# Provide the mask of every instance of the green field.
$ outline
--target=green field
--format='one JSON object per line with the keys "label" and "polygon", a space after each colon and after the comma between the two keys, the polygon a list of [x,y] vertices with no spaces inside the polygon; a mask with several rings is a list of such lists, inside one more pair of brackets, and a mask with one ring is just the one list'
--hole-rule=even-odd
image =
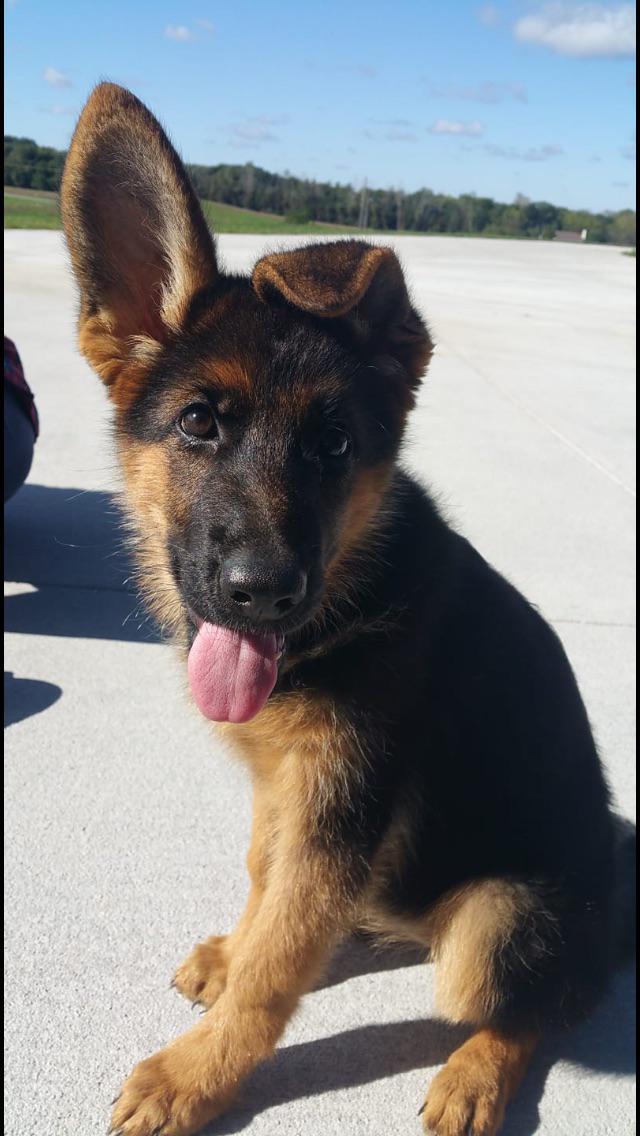
{"label": "green field", "polygon": [[61,225],[59,215],[57,194],[44,191],[31,191],[12,187],[10,190],[5,189],[4,200],[4,228],[33,229],[59,229]]}
{"label": "green field", "polygon": [[[351,227],[318,222],[296,223],[278,215],[244,209],[211,201],[201,201],[204,213],[213,231],[217,233],[282,234],[322,234],[338,236],[342,234],[371,235],[379,231],[370,229],[366,231]],[[5,187],[4,194],[4,229],[60,229],[58,194],[47,191]],[[437,234],[441,236],[470,236],[497,239],[516,239],[486,232],[481,234],[457,233]],[[425,236],[429,234],[403,230],[403,235]]]}
{"label": "green field", "polygon": [[[337,234],[343,232],[357,232],[358,230],[316,222],[296,223],[277,215],[252,211],[204,200],[202,205],[206,218],[214,231],[220,233],[295,234]],[[28,190],[12,187],[4,189],[4,227],[16,229],[60,229],[61,225],[59,214],[58,195],[47,191]]]}
{"label": "green field", "polygon": [[201,204],[206,218],[214,232],[223,233],[294,234],[334,234],[342,232],[357,232],[357,230],[318,222],[306,222],[298,223],[290,221],[279,215],[257,212],[211,201],[202,201]]}
{"label": "green field", "polygon": [[[211,228],[217,233],[278,234],[325,234],[337,236],[344,234],[359,234],[371,236],[376,230],[364,230],[318,222],[308,222],[296,223],[278,215],[244,209],[211,201],[201,201],[202,208]],[[4,188],[4,229],[61,229],[58,194],[54,192],[9,187]],[[481,233],[437,233],[442,237],[472,237],[485,239],[516,240],[521,237],[485,231]],[[403,235],[428,236],[423,232],[403,231]],[[630,250],[624,255],[635,256],[635,250]],[[398,234],[388,233],[390,237]]]}

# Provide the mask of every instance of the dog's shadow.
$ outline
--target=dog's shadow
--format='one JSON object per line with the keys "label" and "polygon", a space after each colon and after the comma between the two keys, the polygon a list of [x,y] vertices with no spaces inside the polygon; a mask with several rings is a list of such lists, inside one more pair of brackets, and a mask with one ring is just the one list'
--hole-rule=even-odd
{"label": "dog's shadow", "polygon": [[[257,1114],[298,1100],[367,1084],[418,1069],[428,1070],[445,1063],[453,1051],[466,1040],[472,1030],[433,1019],[417,1019],[366,1025],[329,1037],[280,1048],[272,1061],[258,1068],[247,1082],[234,1109],[207,1128],[202,1136],[231,1136],[246,1129]],[[586,1024],[566,1035],[550,1035],[544,1040],[515,1100],[510,1105],[501,1136],[532,1136],[540,1125],[539,1105],[551,1067],[560,1060],[582,1068],[620,1075],[635,1072],[635,972],[632,968],[618,974],[608,996]],[[402,950],[372,950],[365,940],[352,940],[340,951],[321,986],[333,986],[364,974],[423,964],[424,953]],[[403,1128],[421,1130],[415,1115],[423,1100],[407,1100]],[[425,1096],[429,1077],[425,1075]]]}

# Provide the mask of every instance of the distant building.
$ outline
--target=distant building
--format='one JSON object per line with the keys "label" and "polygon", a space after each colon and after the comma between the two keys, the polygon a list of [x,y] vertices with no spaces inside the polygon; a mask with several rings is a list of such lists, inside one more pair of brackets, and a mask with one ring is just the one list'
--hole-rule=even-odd
{"label": "distant building", "polygon": [[579,243],[586,242],[588,230],[584,228],[581,232],[575,231],[557,230],[554,236],[554,240],[570,243]]}

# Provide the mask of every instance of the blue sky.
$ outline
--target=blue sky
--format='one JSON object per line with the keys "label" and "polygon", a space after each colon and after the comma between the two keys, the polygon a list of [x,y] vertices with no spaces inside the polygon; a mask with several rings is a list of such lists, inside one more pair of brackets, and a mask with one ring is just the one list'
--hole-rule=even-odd
{"label": "blue sky", "polygon": [[635,4],[510,1],[488,5],[460,0],[239,0],[108,1],[14,0],[5,5],[5,132],[66,149],[78,111],[92,86],[103,77],[128,85],[161,119],[186,160],[208,164],[251,161],[270,170],[334,181],[413,190],[423,186],[446,193],[474,192],[508,202],[517,194],[566,206],[599,210],[633,207],[635,198]]}

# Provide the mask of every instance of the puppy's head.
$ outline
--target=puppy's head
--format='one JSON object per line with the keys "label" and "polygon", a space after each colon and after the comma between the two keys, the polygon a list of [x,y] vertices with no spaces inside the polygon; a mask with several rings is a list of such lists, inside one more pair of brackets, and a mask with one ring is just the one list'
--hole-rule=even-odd
{"label": "puppy's head", "polygon": [[80,348],[108,387],[115,409],[116,434],[144,589],[160,620],[191,646],[190,666],[196,699],[209,716],[242,720],[260,708],[286,638],[312,618],[322,604],[331,575],[362,542],[379,509],[401,439],[405,418],[432,349],[426,330],[410,302],[399,263],[391,250],[352,239],[314,245],[262,257],[249,278],[224,274],[218,265],[214,243],[182,164],[156,120],[132,94],[105,83],[94,91],[80,118],[67,159],[62,188],[62,211],[66,236],[80,290]]}

